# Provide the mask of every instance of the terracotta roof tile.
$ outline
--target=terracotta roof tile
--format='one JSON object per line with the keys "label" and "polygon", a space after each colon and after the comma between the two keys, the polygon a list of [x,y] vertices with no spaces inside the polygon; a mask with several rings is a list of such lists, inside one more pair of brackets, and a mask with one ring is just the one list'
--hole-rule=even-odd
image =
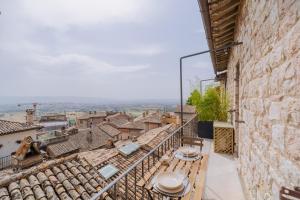
{"label": "terracotta roof tile", "polygon": [[74,142],[68,140],[63,142],[52,144],[47,146],[47,152],[49,155],[49,156],[53,158],[62,156],[68,154],[73,153],[79,150],[80,148],[80,146],[75,144]]}
{"label": "terracotta roof tile", "polygon": [[[194,106],[188,105],[184,105],[183,108],[183,113],[191,114],[195,114],[196,112],[196,107]],[[180,105],[177,105],[176,109],[176,113],[180,113],[181,111]]]}
{"label": "terracotta roof tile", "polygon": [[61,199],[65,200],[80,199],[88,200],[97,192],[103,188],[106,183],[94,169],[92,166],[85,161],[75,156],[73,156],[62,159],[52,162],[47,166],[48,162],[37,167],[28,169],[26,173],[20,172],[14,177],[9,177],[5,180],[0,180],[0,199],[3,200],[20,200],[24,199],[29,200],[57,200]]}
{"label": "terracotta roof tile", "polygon": [[0,120],[0,135],[12,134],[13,133],[29,130],[33,129],[37,129],[41,128],[41,126],[33,125],[29,125],[25,123],[16,122],[3,120]]}
{"label": "terracotta roof tile", "polygon": [[138,129],[143,130],[144,128],[144,122],[140,121],[132,121],[134,122],[129,122],[121,126],[120,128],[133,129]]}
{"label": "terracotta roof tile", "polygon": [[118,135],[122,132],[112,126],[108,124],[100,124],[98,127],[103,131],[112,137],[118,136]]}
{"label": "terracotta roof tile", "polygon": [[86,113],[85,114],[79,117],[78,118],[78,119],[82,119],[97,118],[103,118],[107,116],[107,113],[103,111],[99,112],[98,112],[94,113],[96,112]]}

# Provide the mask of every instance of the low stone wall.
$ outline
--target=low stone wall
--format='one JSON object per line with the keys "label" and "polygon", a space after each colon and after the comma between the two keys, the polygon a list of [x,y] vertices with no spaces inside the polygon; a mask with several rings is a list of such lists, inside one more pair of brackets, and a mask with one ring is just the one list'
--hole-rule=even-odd
{"label": "low stone wall", "polygon": [[[233,123],[238,129],[237,138],[239,159],[240,163],[239,170],[247,192],[250,199],[278,199],[280,186],[300,186],[300,19],[300,0],[270,0],[264,1],[246,0],[242,3],[235,37],[236,41],[242,41],[243,45],[234,48],[231,54],[228,68],[227,89],[230,96],[232,108],[235,109],[236,84],[239,84],[239,119],[233,119],[244,121],[246,123]],[[238,64],[240,68],[240,79],[235,81]]]}

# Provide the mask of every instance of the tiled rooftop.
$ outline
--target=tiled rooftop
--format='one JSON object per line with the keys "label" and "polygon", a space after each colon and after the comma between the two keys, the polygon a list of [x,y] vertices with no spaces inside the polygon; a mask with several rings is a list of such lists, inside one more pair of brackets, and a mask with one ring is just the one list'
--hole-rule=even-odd
{"label": "tiled rooftop", "polygon": [[31,125],[29,125],[25,123],[16,122],[3,120],[0,120],[0,135],[12,134],[13,133],[29,130],[33,129],[37,129],[41,128],[41,126]]}
{"label": "tiled rooftop", "polygon": [[106,133],[112,137],[118,136],[121,132],[122,131],[120,131],[112,126],[112,125],[104,123],[105,124],[102,124],[98,125],[99,128]]}
{"label": "tiled rooftop", "polygon": [[0,200],[7,200],[11,199],[16,200],[24,199],[29,200],[39,199],[37,200],[58,199],[70,200],[73,199],[82,199],[89,200],[96,192],[100,190],[103,184],[103,180],[98,173],[92,166],[82,159],[78,159],[77,156],[73,156],[62,159],[55,160],[53,164],[45,163],[24,172],[0,181]]}
{"label": "tiled rooftop", "polygon": [[[190,114],[195,114],[196,112],[196,107],[194,106],[188,105],[184,105],[183,108],[183,113]],[[177,105],[176,109],[176,113],[180,113],[181,111],[180,105]]]}
{"label": "tiled rooftop", "polygon": [[73,153],[80,150],[80,146],[75,143],[71,141],[67,140],[68,141],[65,141],[53,144],[47,146],[47,152],[51,158],[59,157],[68,154]]}
{"label": "tiled rooftop", "polygon": [[136,129],[143,130],[144,128],[144,123],[141,121],[132,121],[134,122],[129,122],[121,126],[120,128],[132,129]]}
{"label": "tiled rooftop", "polygon": [[117,113],[113,115],[111,115],[106,117],[106,122],[110,124],[116,128],[120,128],[123,125],[129,122],[131,118],[130,116],[125,113]]}
{"label": "tiled rooftop", "polygon": [[[8,175],[0,178],[0,200],[19,199],[33,200],[36,199],[42,200],[51,199],[62,199],[66,200],[73,199],[90,199],[96,192],[101,190],[104,186],[114,179],[140,158],[147,154],[148,150],[141,148],[134,153],[126,157],[120,154],[117,148],[111,149],[101,149],[79,153],[59,159],[51,160],[34,167],[22,171],[18,173]],[[171,129],[172,125],[167,125],[167,126],[152,130],[145,134],[146,135],[138,139],[138,144],[147,145],[147,143],[153,143],[161,141],[167,134],[167,130]],[[97,170],[108,164],[112,164],[120,170],[117,174],[106,180],[99,175]],[[124,187],[124,183],[120,183],[120,188]],[[150,168],[154,162],[151,159]],[[78,140],[84,138],[79,136]]]}
{"label": "tiled rooftop", "polygon": [[77,118],[80,119],[85,119],[94,118],[101,117],[105,117],[108,115],[106,114],[108,113],[104,112],[100,111],[102,112],[96,112],[86,113],[83,115]]}

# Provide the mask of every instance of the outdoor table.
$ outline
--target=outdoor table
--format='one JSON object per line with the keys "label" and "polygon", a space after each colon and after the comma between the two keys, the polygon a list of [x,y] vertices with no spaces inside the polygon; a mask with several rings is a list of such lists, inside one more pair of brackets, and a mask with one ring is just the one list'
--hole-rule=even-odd
{"label": "outdoor table", "polygon": [[[139,185],[145,189],[150,199],[157,199],[157,197],[168,197],[172,199],[189,200],[197,200],[201,199],[204,188],[206,171],[207,171],[207,167],[208,155],[204,154],[201,159],[192,161],[183,160],[176,158],[173,153],[170,159],[169,166],[163,165],[157,165],[155,172],[150,176],[143,180],[143,184]],[[152,179],[160,173],[165,172],[174,172],[179,170],[182,171],[188,178],[191,187],[189,191],[184,196],[175,198],[170,196],[165,195],[160,193],[154,189]]]}

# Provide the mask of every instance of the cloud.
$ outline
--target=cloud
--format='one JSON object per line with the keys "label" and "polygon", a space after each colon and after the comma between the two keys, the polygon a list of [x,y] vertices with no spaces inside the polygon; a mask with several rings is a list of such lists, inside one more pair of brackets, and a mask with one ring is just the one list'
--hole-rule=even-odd
{"label": "cloud", "polygon": [[131,55],[142,56],[151,56],[158,55],[165,52],[165,51],[161,46],[157,45],[148,45],[150,46],[145,46],[141,47],[128,49],[129,50],[120,51],[120,53]]}
{"label": "cloud", "polygon": [[62,54],[57,56],[41,55],[34,55],[30,58],[34,64],[29,70],[40,73],[54,73],[54,74],[66,76],[74,74],[77,76],[91,75],[112,73],[125,72],[134,72],[142,70],[149,67],[146,65],[114,65],[87,55],[77,54]]}
{"label": "cloud", "polygon": [[107,24],[119,22],[137,22],[141,21],[146,14],[145,9],[149,5],[148,0],[76,0],[45,0],[41,1],[31,0],[23,0],[21,5],[22,9],[27,17],[29,17],[32,21],[37,22],[42,25],[54,28],[66,28],[72,26],[87,26],[100,23],[103,24]]}

